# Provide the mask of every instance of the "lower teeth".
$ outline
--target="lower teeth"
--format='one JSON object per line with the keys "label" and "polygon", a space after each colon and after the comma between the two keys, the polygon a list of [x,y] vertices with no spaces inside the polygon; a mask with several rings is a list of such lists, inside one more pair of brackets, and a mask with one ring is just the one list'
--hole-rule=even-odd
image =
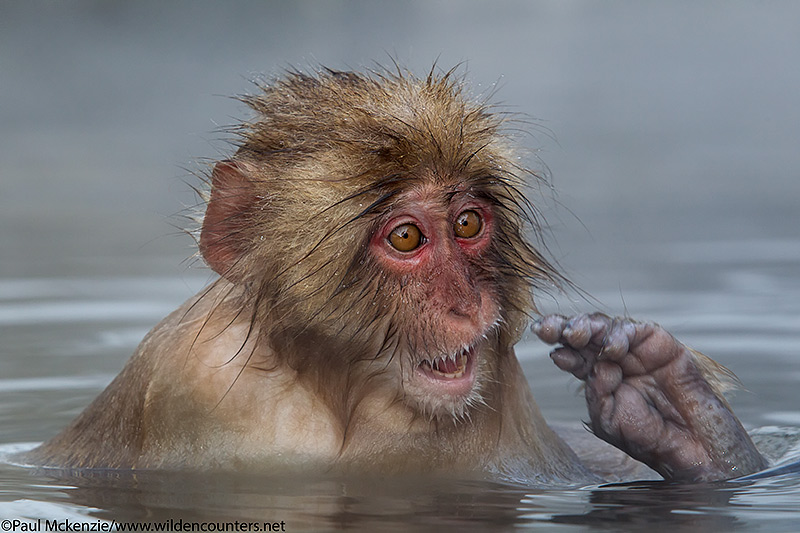
{"label": "lower teeth", "polygon": [[435,361],[433,363],[425,361],[433,372],[441,376],[451,379],[459,378],[463,376],[465,372],[467,357],[465,354],[462,353],[457,356],[458,358],[458,369],[456,372],[448,373],[440,371]]}

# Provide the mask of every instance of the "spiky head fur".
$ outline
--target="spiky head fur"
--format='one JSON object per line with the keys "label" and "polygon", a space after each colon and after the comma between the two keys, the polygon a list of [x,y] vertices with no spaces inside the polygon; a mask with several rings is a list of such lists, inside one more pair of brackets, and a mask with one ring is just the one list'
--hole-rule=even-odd
{"label": "spiky head fur", "polygon": [[[259,93],[241,98],[256,114],[235,130],[239,140],[238,150],[226,165],[235,166],[239,182],[228,186],[228,200],[236,206],[215,219],[216,231],[208,231],[200,246],[208,260],[217,243],[232,253],[217,271],[243,289],[244,307],[252,311],[254,330],[267,339],[279,338],[288,363],[300,373],[326,368],[308,349],[309,344],[326,346],[333,365],[345,367],[357,363],[350,358],[390,359],[400,345],[418,344],[404,337],[418,310],[401,297],[404,281],[387,274],[370,256],[368,244],[380,218],[392,209],[396,199],[411,188],[430,186],[454,193],[465,188],[492,204],[497,219],[491,248],[473,266],[479,277],[491,280],[501,312],[494,341],[507,346],[517,341],[529,312],[534,309],[531,292],[536,283],[559,283],[560,277],[525,238],[526,226],[535,225],[535,211],[524,195],[525,180],[533,175],[516,164],[503,131],[505,119],[486,104],[469,98],[462,81],[452,72],[419,78],[405,72],[370,74],[324,70],[314,75],[294,72],[270,84],[261,84]],[[425,349],[436,349],[436,332],[428,332]]]}

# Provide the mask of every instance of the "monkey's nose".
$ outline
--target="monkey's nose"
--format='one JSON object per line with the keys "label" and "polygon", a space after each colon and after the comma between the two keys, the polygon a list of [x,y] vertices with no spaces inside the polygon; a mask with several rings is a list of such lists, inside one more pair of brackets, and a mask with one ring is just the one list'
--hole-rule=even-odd
{"label": "monkey's nose", "polygon": [[476,319],[481,307],[481,299],[480,294],[476,294],[471,298],[460,298],[451,300],[449,313],[454,318],[461,320],[472,320]]}
{"label": "monkey's nose", "polygon": [[468,319],[472,318],[475,314],[475,309],[467,309],[466,306],[460,305],[462,306],[455,306],[450,308],[450,313],[453,317],[461,319]]}

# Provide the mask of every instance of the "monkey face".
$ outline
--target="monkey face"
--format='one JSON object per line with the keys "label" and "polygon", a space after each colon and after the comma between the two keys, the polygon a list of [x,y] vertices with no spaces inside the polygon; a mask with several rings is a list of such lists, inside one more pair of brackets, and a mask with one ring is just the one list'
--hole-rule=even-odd
{"label": "monkey face", "polygon": [[403,399],[406,403],[428,415],[460,417],[467,416],[469,405],[481,402],[481,386],[490,379],[496,367],[496,354],[492,347],[501,314],[494,277],[485,265],[494,234],[495,215],[490,204],[467,191],[444,190],[429,186],[405,193],[386,215],[371,240],[370,251],[384,271],[396,306],[393,319],[402,332],[398,344]]}
{"label": "monkey face", "polygon": [[448,74],[420,80],[403,74],[367,76],[329,71],[312,77],[296,73],[243,100],[256,112],[256,118],[240,127],[241,145],[232,159],[217,163],[211,175],[211,193],[199,240],[201,254],[212,268],[240,290],[242,308],[251,314],[251,329],[268,343],[278,366],[284,365],[324,394],[347,418],[364,398],[376,396],[387,402],[401,401],[416,413],[434,417],[468,417],[470,405],[489,399],[500,378],[500,363],[520,336],[533,305],[532,289],[562,279],[526,238],[526,226],[538,231],[536,208],[524,196],[528,171],[519,166],[501,129],[505,117],[492,114],[488,105],[467,99],[460,83]]}

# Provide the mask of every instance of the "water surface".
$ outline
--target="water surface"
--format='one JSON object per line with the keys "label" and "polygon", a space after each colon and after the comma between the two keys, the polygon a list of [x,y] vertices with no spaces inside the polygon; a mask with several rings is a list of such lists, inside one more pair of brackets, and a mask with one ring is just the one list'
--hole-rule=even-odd
{"label": "water surface", "polygon": [[[439,479],[346,479],[148,472],[112,472],[74,477],[43,473],[8,464],[0,464],[0,515],[6,517],[156,522],[179,518],[186,521],[283,520],[292,531],[325,528],[391,528],[456,526],[476,530],[489,526],[546,526],[553,530],[659,527],[679,527],[697,531],[734,530],[790,531],[794,527],[800,494],[800,475],[796,468],[782,475],[718,484],[680,485],[655,482],[563,489]],[[592,294],[608,312],[626,312],[619,300],[642,317],[654,317],[684,340],[735,370],[748,388],[734,397],[734,407],[763,450],[777,466],[800,460],[800,410],[794,399],[799,375],[796,354],[800,333],[800,283],[794,274],[800,266],[800,256],[788,252],[790,242],[759,243],[759,261],[750,262],[727,256],[724,251],[739,249],[748,243],[666,243],[657,250],[671,273],[679,270],[690,279],[714,278],[717,282],[703,288],[662,291],[658,274],[642,281],[655,288]],[[0,425],[3,429],[1,451],[23,448],[52,436],[73,417],[112,379],[148,328],[208,279],[200,270],[180,277],[8,279],[0,283],[0,334],[4,340],[0,387]],[[517,349],[534,393],[549,421],[574,426],[587,417],[576,381],[556,371],[547,357],[547,346],[527,338]],[[543,305],[565,312],[591,304],[577,295],[552,301],[542,297]],[[602,252],[584,247],[581,253],[593,256],[596,277],[606,276]]]}
{"label": "water surface", "polygon": [[[659,321],[686,342],[736,371],[746,387],[733,398],[734,409],[777,463],[797,460],[796,440],[800,423],[800,149],[800,35],[798,2],[532,2],[528,1],[322,2],[84,2],[56,3],[31,1],[1,4],[0,9],[0,451],[41,442],[58,432],[115,376],[147,330],[210,280],[208,271],[197,268],[191,239],[181,235],[197,201],[188,185],[207,159],[224,158],[231,150],[221,129],[248,115],[230,96],[254,91],[250,78],[278,74],[285,65],[366,68],[387,60],[387,52],[422,75],[437,58],[444,70],[463,60],[472,95],[492,95],[502,110],[525,114],[524,161],[550,177],[555,190],[530,195],[548,222],[550,254],[585,293],[538,295],[544,309],[566,312],[600,310]],[[157,521],[166,519],[286,521],[286,530],[337,529],[391,530],[536,526],[549,530],[796,531],[800,518],[800,477],[794,472],[739,482],[689,486],[659,483],[563,489],[440,480],[351,480],[143,473],[65,479],[0,462],[0,518]],[[558,424],[578,424],[587,416],[577,383],[553,368],[544,345],[526,338],[517,350],[545,417]]]}

